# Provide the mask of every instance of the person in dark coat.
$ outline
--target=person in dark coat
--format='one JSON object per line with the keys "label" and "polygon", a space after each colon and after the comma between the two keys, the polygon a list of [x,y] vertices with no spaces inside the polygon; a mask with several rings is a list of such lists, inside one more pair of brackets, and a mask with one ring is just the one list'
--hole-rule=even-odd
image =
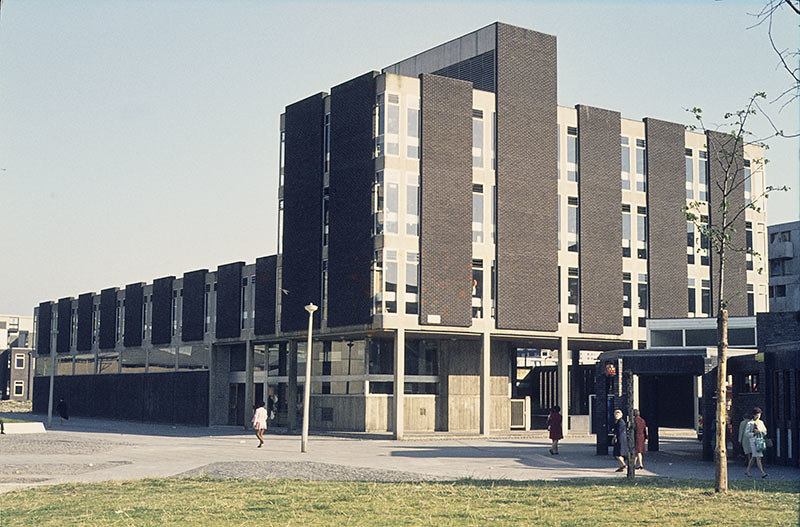
{"label": "person in dark coat", "polygon": [[552,441],[552,445],[550,451],[551,455],[558,455],[558,442],[563,438],[562,421],[562,417],[560,413],[560,406],[554,406],[547,420],[547,424],[549,432],[549,436]]}
{"label": "person in dark coat", "polygon": [[623,418],[623,414],[621,410],[617,409],[614,413],[615,422],[613,426],[614,443],[613,448],[613,455],[618,461],[620,465],[616,470],[617,472],[621,472],[627,468],[624,456],[627,456],[628,449],[627,436],[627,427]]}
{"label": "person in dark coat", "polygon": [[64,424],[64,420],[68,420],[69,418],[68,407],[66,402],[64,399],[60,399],[58,404],[56,410],[60,417],[62,426]]}
{"label": "person in dark coat", "polygon": [[634,435],[635,439],[634,450],[635,454],[634,465],[634,469],[643,469],[643,454],[645,450],[645,441],[648,437],[647,430],[646,421],[641,417],[638,409],[634,409],[633,413],[634,417]]}

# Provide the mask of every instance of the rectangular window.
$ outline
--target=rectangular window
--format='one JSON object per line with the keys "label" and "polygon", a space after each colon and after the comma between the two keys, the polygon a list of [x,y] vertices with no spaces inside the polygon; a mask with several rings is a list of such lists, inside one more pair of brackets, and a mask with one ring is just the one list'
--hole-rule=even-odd
{"label": "rectangular window", "polygon": [[406,274],[405,314],[418,314],[418,282],[419,254],[416,252],[408,252],[406,256]]}
{"label": "rectangular window", "polygon": [[708,317],[711,313],[711,297],[710,280],[701,280],[701,311],[704,316]]}
{"label": "rectangular window", "polygon": [[568,315],[567,319],[568,323],[579,323],[579,269],[575,268],[568,268],[568,303]]}
{"label": "rectangular window", "polygon": [[754,249],[753,244],[753,228],[751,222],[746,222],[746,251],[745,255],[746,259],[746,266],[747,270],[754,270],[753,253]]}
{"label": "rectangular window", "polygon": [[483,166],[483,113],[479,110],[473,110],[473,131],[472,154],[472,163],[473,167],[482,168]]}
{"label": "rectangular window", "polygon": [[775,297],[785,297],[786,295],[786,285],[776,285],[775,288]]}
{"label": "rectangular window", "polygon": [[640,192],[647,192],[646,175],[646,149],[645,151],[646,144],[644,139],[636,139],[636,147],[635,151],[636,161],[636,190]]}
{"label": "rectangular window", "polygon": [[[711,246],[710,239],[701,228],[700,237],[700,245],[701,265],[706,266],[710,266],[710,262]],[[708,216],[701,216],[700,220],[703,227],[708,227],[709,218]]]}
{"label": "rectangular window", "polygon": [[701,201],[708,201],[708,157],[706,151],[699,151],[698,174],[698,199]]}
{"label": "rectangular window", "polygon": [[568,221],[567,244],[568,251],[573,252],[578,252],[579,248],[579,216],[578,197],[568,197]]}
{"label": "rectangular window", "polygon": [[472,239],[473,243],[483,243],[484,239],[483,234],[483,201],[482,186],[478,185],[473,185],[472,204],[473,204],[472,213]]}
{"label": "rectangular window", "polygon": [[623,257],[631,257],[631,246],[632,238],[630,204],[622,204],[622,249]]}
{"label": "rectangular window", "polygon": [[646,274],[639,274],[637,287],[638,297],[638,327],[646,327],[646,320],[649,314],[649,295],[648,278]]}
{"label": "rectangular window", "polygon": [[416,98],[416,107],[411,107],[413,101],[409,101],[409,106],[407,110],[407,156],[412,159],[419,159],[419,119],[418,98]]}
{"label": "rectangular window", "polygon": [[770,259],[770,277],[780,276],[784,275],[785,268],[783,259]]}
{"label": "rectangular window", "polygon": [[686,198],[690,200],[694,199],[693,186],[694,182],[693,167],[693,159],[691,155],[691,151],[692,150],[688,149],[687,156],[685,159],[685,166],[686,180],[685,184],[686,192]]}
{"label": "rectangular window", "polygon": [[386,155],[399,155],[399,129],[400,113],[399,96],[396,94],[387,94],[386,117],[386,128],[385,132],[386,138]]}
{"label": "rectangular window", "polygon": [[622,190],[630,190],[630,153],[629,138],[625,136],[621,136],[621,186]]}
{"label": "rectangular window", "polygon": [[752,189],[751,180],[751,175],[750,160],[743,160],[744,165],[743,172],[744,180],[743,178],[744,189],[744,193],[745,205],[750,205],[752,202],[752,197],[751,193]]}
{"label": "rectangular window", "polygon": [[641,207],[637,207],[637,257],[640,259],[647,259],[647,244],[648,240],[647,225],[647,211],[646,207]]}
{"label": "rectangular window", "polygon": [[24,396],[24,381],[20,380],[15,380],[14,383],[14,389],[13,393],[15,397],[20,397]]}
{"label": "rectangular window", "polygon": [[578,182],[577,156],[578,142],[578,130],[574,127],[567,127],[567,181]]}
{"label": "rectangular window", "polygon": [[472,261],[472,318],[483,318],[482,297],[483,299],[483,261],[478,259]]}
{"label": "rectangular window", "polygon": [[747,284],[747,296],[748,316],[755,316],[755,301],[754,288],[753,284]]}
{"label": "rectangular window", "polygon": [[329,173],[330,169],[330,134],[331,124],[330,126],[331,113],[326,113],[324,120],[324,150],[324,171]]}
{"label": "rectangular window", "polygon": [[406,217],[406,234],[412,236],[419,236],[419,203],[420,199],[419,174],[413,173],[407,173],[407,191],[406,200],[407,204]]}
{"label": "rectangular window", "polygon": [[623,273],[623,325],[628,328],[632,325],[631,321],[632,293],[631,273]]}
{"label": "rectangular window", "polygon": [[691,317],[695,316],[696,310],[696,290],[694,286],[694,280],[690,279],[688,291],[688,315]]}
{"label": "rectangular window", "polygon": [[17,369],[24,369],[25,367],[25,354],[17,353],[19,354],[15,354],[14,368]]}
{"label": "rectangular window", "polygon": [[694,225],[691,221],[687,221],[687,264],[695,264],[695,242]]}
{"label": "rectangular window", "polygon": [[385,296],[385,311],[388,313],[397,313],[397,297],[398,273],[397,252],[392,250],[385,250],[385,282],[384,286]]}

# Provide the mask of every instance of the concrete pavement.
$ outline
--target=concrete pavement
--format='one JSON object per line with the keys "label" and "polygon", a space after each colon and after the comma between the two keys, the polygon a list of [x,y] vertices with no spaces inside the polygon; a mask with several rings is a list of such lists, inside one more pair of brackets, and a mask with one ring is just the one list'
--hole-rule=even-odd
{"label": "concrete pavement", "polygon": [[[368,479],[387,480],[472,478],[477,479],[552,480],[571,478],[621,478],[624,474],[614,472],[618,463],[610,456],[596,456],[593,437],[573,437],[562,441],[559,456],[549,455],[550,442],[546,438],[524,435],[499,438],[454,437],[446,435],[401,441],[356,434],[346,436],[310,435],[308,453],[300,453],[300,435],[268,433],[264,447],[258,449],[255,436],[237,427],[190,427],[72,418],[64,426],[55,424],[46,434],[0,436],[0,493],[32,486],[68,482],[90,482],[199,474],[220,475],[231,477],[287,477],[307,479]],[[714,463],[701,461],[701,444],[691,436],[677,431],[674,435],[662,434],[662,450],[645,454],[645,471],[637,471],[637,476],[704,479],[713,480]],[[800,480],[800,469],[767,465],[770,480]],[[745,479],[743,466],[733,460],[729,465],[729,479]],[[26,417],[41,420],[40,416]]]}

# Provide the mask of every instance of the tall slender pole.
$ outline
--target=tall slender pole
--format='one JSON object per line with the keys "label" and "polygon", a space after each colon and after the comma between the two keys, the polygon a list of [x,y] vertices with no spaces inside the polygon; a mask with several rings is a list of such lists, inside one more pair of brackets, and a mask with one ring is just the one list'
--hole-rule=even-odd
{"label": "tall slender pole", "polygon": [[317,310],[317,306],[312,303],[304,307],[309,315],[307,348],[306,355],[304,390],[303,407],[303,423],[301,445],[301,452],[307,452],[308,433],[309,423],[310,391],[311,385],[311,369],[312,345],[313,313]]}

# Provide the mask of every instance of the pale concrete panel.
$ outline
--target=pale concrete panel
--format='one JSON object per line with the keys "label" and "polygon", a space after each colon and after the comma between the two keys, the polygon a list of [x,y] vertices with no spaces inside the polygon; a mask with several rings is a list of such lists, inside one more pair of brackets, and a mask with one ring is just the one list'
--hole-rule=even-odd
{"label": "pale concrete panel", "polygon": [[435,430],[436,418],[436,395],[409,395],[405,397],[404,414],[405,427],[407,431],[420,432],[431,432]]}
{"label": "pale concrete panel", "polygon": [[[315,429],[325,429],[351,431],[365,431],[366,415],[366,398],[362,395],[311,395],[311,427]],[[332,414],[332,419],[323,421],[319,418],[329,412]],[[317,408],[324,409],[326,410],[317,410]]]}
{"label": "pale concrete panel", "polygon": [[365,432],[385,432],[393,430],[393,424],[390,426],[393,421],[393,397],[388,395],[376,394],[370,394],[365,399]]}

